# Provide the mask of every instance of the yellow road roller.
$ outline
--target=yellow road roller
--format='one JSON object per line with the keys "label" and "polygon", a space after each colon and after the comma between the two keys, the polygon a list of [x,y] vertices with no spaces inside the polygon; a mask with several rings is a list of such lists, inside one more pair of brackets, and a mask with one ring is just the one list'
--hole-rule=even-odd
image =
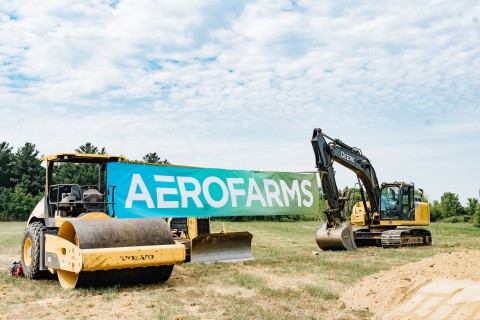
{"label": "yellow road roller", "polygon": [[[46,178],[45,195],[32,212],[28,220],[23,239],[21,252],[23,269],[26,277],[32,279],[43,278],[56,273],[62,288],[105,286],[119,284],[125,285],[168,281],[175,264],[179,264],[190,260],[194,247],[199,247],[199,261],[244,261],[253,260],[251,249],[252,234],[246,232],[227,234],[211,234],[213,246],[208,246],[208,236],[210,231],[207,217],[208,232],[199,232],[196,218],[187,218],[190,223],[183,231],[179,228],[172,228],[172,218],[168,222],[161,218],[135,219],[117,219],[115,215],[114,196],[115,186],[106,185],[107,163],[126,160],[121,156],[94,154],[63,153],[41,158],[46,162]],[[98,184],[83,185],[72,183],[54,183],[56,169],[66,163],[75,166],[81,172],[81,165],[88,165],[98,167]],[[178,217],[173,224],[178,227],[179,223]],[[235,249],[236,244],[240,250]]]}

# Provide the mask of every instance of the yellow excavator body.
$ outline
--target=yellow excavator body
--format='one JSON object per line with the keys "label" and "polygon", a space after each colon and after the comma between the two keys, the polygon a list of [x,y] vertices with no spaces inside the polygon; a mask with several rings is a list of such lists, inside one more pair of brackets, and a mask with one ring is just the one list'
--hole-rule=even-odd
{"label": "yellow excavator body", "polygon": [[[383,219],[380,220],[378,225],[383,226],[428,226],[430,223],[430,211],[428,203],[421,202],[417,202],[414,212],[414,220],[403,220],[393,219],[389,220]],[[353,226],[367,226],[367,216],[362,202],[358,202],[352,207],[352,212],[350,217],[350,221]],[[367,206],[369,209],[369,203],[367,200]]]}
{"label": "yellow excavator body", "polygon": [[[357,202],[352,209],[352,212],[350,217],[350,221],[352,225],[359,226],[366,226],[367,216],[365,209],[362,202]],[[369,207],[369,203],[367,200],[367,207]]]}

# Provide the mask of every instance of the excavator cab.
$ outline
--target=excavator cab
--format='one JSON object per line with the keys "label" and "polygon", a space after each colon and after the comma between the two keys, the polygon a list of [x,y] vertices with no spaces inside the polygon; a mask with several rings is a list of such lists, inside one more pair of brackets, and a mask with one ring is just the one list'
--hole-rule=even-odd
{"label": "excavator cab", "polygon": [[[382,183],[378,208],[379,209],[378,218],[375,222],[369,222],[363,202],[358,202],[353,206],[351,216],[351,224],[357,226],[376,225],[388,225],[392,226],[407,225],[429,225],[429,211],[428,204],[420,202],[415,194],[414,183],[395,182],[391,183]],[[367,209],[371,210],[370,202],[366,200]]]}
{"label": "excavator cab", "polygon": [[354,230],[354,238],[357,246],[380,245],[385,248],[390,247],[410,246],[417,245],[431,245],[431,236],[430,232],[424,229],[412,229],[398,228],[396,227],[419,226],[429,226],[430,218],[429,204],[417,200],[419,197],[415,196],[414,183],[396,182],[392,183],[383,183],[381,186],[378,207],[378,213],[371,214],[374,219],[369,220],[367,211],[371,212],[371,206],[369,201],[365,202],[367,210],[362,202],[356,203],[352,209],[351,222],[352,226],[366,226],[367,228]]}
{"label": "excavator cab", "polygon": [[388,184],[384,183],[381,188],[380,209],[380,220],[415,220],[415,203],[414,188],[413,184],[399,183]]}

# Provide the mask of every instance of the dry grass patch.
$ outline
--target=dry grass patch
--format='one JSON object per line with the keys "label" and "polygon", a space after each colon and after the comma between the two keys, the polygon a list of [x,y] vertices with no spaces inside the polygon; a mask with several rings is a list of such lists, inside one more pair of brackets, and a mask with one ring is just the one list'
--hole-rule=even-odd
{"label": "dry grass patch", "polygon": [[257,261],[235,264],[186,264],[175,267],[168,283],[128,287],[117,286],[99,289],[62,290],[56,279],[35,281],[11,277],[8,272],[12,262],[20,258],[20,244],[25,223],[0,223],[0,311],[3,318],[44,319],[122,319],[127,318],[150,319],[370,319],[372,315],[368,310],[348,308],[338,297],[352,285],[366,277],[410,262],[416,262],[436,254],[476,248],[480,247],[480,231],[467,225],[434,225],[429,229],[433,232],[434,246],[425,248],[409,248],[394,250],[386,250],[379,248],[364,248],[350,252],[320,252],[315,242],[315,232],[320,224],[315,222],[278,223],[274,222],[229,223],[229,231],[240,231],[247,230],[254,234],[252,250]]}

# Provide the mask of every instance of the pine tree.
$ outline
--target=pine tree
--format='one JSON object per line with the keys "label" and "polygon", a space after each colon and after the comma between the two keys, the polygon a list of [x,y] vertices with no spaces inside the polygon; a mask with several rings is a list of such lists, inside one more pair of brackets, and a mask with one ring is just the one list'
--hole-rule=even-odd
{"label": "pine tree", "polygon": [[75,149],[75,152],[85,154],[106,154],[106,150],[105,147],[101,148],[100,150],[90,142],[86,142],[83,146],[82,144],[78,149]]}
{"label": "pine tree", "polygon": [[0,188],[9,188],[13,187],[12,176],[13,172],[12,172],[14,164],[14,157],[12,151],[13,147],[10,147],[7,142],[1,142],[0,145]]}
{"label": "pine tree", "polygon": [[43,191],[45,182],[45,170],[41,165],[41,161],[38,156],[39,152],[34,144],[27,142],[25,145],[18,149],[14,156],[14,164],[12,170],[12,176],[11,181],[16,188],[21,188],[27,193],[29,193],[35,196]]}
{"label": "pine tree", "polygon": [[[98,184],[98,174],[99,166],[96,164],[82,164],[64,163],[60,163],[55,167],[54,183],[67,183],[83,185],[94,185]],[[106,150],[105,147],[99,149],[91,143],[88,142],[76,149],[75,148],[75,152],[85,154],[106,154]]]}
{"label": "pine tree", "polygon": [[143,162],[159,164],[170,164],[170,163],[167,159],[163,159],[163,161],[160,156],[155,152],[151,153],[146,154],[143,158],[142,157]]}

